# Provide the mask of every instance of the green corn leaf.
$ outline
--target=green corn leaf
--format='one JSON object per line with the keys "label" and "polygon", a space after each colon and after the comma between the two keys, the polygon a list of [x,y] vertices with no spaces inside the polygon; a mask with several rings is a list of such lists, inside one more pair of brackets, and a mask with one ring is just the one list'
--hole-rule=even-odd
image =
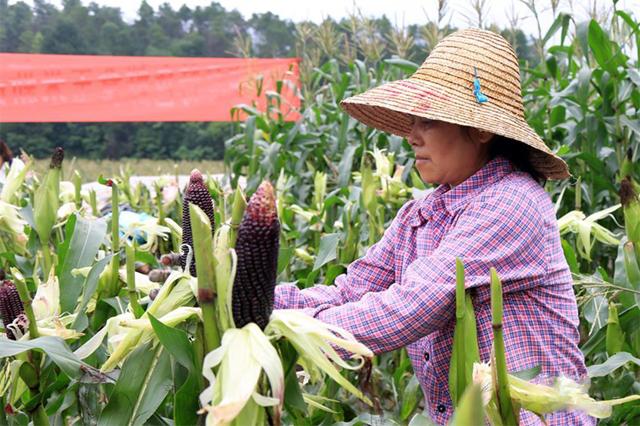
{"label": "green corn leaf", "polygon": [[59,193],[60,169],[56,168],[51,168],[36,191],[34,198],[34,218],[37,232],[42,244],[48,243],[50,238],[51,231],[57,219],[57,213],[59,206]]}
{"label": "green corn leaf", "polygon": [[317,270],[327,263],[333,260],[337,257],[337,250],[338,244],[340,240],[340,233],[333,233],[331,234],[323,235],[320,240],[320,246],[319,244],[318,254],[315,260],[313,270]]}
{"label": "green corn leaf", "polygon": [[372,170],[369,165],[364,164],[361,169],[361,175],[362,179],[361,183],[362,191],[361,196],[361,200],[362,204],[366,210],[371,216],[375,217],[376,203],[376,193],[377,187],[374,175]]}
{"label": "green corn leaf", "polygon": [[482,424],[479,418],[480,414],[484,412],[483,408],[480,385],[476,384],[471,384],[464,392],[457,407],[454,415],[450,424],[452,426],[464,426],[476,424]]}
{"label": "green corn leaf", "polygon": [[[338,167],[339,174],[338,179],[338,185],[342,188],[346,187],[349,183],[351,177],[351,173],[353,162],[354,155],[359,146],[360,145],[354,144],[346,147]],[[346,122],[348,122],[348,117],[342,119]]]}
{"label": "green corn leaf", "polygon": [[172,387],[172,372],[169,353],[160,345],[153,348],[153,343],[149,342],[138,347],[125,362],[107,405],[102,412],[98,422],[99,426],[144,425],[160,405]]}
{"label": "green corn leaf", "polygon": [[560,13],[552,24],[547,31],[542,41],[543,47],[559,29],[562,28],[561,39],[561,44],[563,43],[568,29],[569,24],[571,20],[571,16],[564,13]]}
{"label": "green corn leaf", "polygon": [[503,334],[502,330],[503,312],[503,304],[502,285],[495,268],[490,268],[491,280],[491,298],[492,318],[494,337],[494,350],[495,358],[492,364],[497,372],[497,390],[500,415],[505,425],[509,426],[518,424],[518,414],[511,399],[507,367]]}
{"label": "green corn leaf", "polygon": [[590,378],[606,376],[629,362],[631,362],[640,368],[640,359],[627,352],[619,352],[607,359],[604,363],[593,365],[587,367],[587,373]]}
{"label": "green corn leaf", "polygon": [[[629,286],[636,291],[640,291],[640,264],[636,255],[637,249],[634,243],[627,241],[622,248],[624,263],[624,271],[626,274],[627,281]],[[640,307],[640,294],[634,293],[636,306]]]}
{"label": "green corn leaf", "polygon": [[464,267],[462,261],[458,258],[456,261],[456,323],[454,331],[453,343],[449,373],[449,389],[452,401],[456,406],[460,401],[460,399],[465,390],[472,381],[473,364],[480,361],[479,351],[477,337],[476,320],[471,296],[465,293],[465,286]]}
{"label": "green corn leaf", "polygon": [[189,204],[196,266],[198,287],[198,301],[202,309],[203,320],[205,335],[205,346],[207,353],[219,346],[220,342],[220,337],[218,329],[216,309],[216,285],[214,264],[213,245],[211,227],[209,219],[205,213],[195,204]]}
{"label": "green corn leaf", "polygon": [[617,67],[619,60],[617,53],[613,50],[617,50],[617,46],[611,42],[607,34],[598,23],[597,21],[592,19],[589,24],[587,37],[590,48],[597,63],[611,74],[616,75],[618,74]]}
{"label": "green corn leaf", "polygon": [[82,286],[85,279],[80,275],[74,275],[71,270],[91,266],[100,246],[104,240],[107,230],[107,226],[105,221],[101,219],[87,219],[77,216],[72,236],[66,236],[70,239],[68,249],[63,262],[59,267],[60,297],[61,312],[73,312],[76,305],[76,302],[82,291]]}
{"label": "green corn leaf", "polygon": [[420,65],[414,62],[404,59],[399,58],[394,58],[384,60],[385,63],[394,67],[398,68],[407,74],[407,75],[412,74],[418,69]]}
{"label": "green corn leaf", "polygon": [[85,329],[88,324],[88,318],[85,309],[91,299],[94,295],[99,281],[99,277],[112,258],[113,254],[108,254],[104,258],[93,264],[87,276],[82,285],[83,292],[81,301],[76,307],[75,312],[77,315],[72,326],[77,331],[81,331]]}
{"label": "green corn leaf", "polygon": [[400,418],[405,422],[408,418],[414,411],[418,403],[422,396],[420,385],[415,374],[411,376],[402,394],[402,402],[400,412]]}
{"label": "green corn leaf", "polygon": [[85,364],[75,355],[60,337],[43,336],[32,340],[22,340],[18,341],[10,340],[4,337],[0,337],[0,358],[14,356],[29,350],[37,350],[44,353],[66,374],[70,377],[76,378],[80,376],[81,372],[81,368],[92,369],[91,367]]}
{"label": "green corn leaf", "polygon": [[307,407],[301,390],[301,386],[297,378],[296,369],[297,361],[299,357],[294,347],[284,339],[277,340],[278,351],[280,355],[283,365],[285,377],[285,394],[284,403],[286,410],[294,415],[298,413],[302,416],[307,416]]}
{"label": "green corn leaf", "polygon": [[196,365],[195,352],[186,332],[166,325],[151,315],[148,316],[155,333],[161,344],[174,358],[178,363],[187,369],[188,373],[187,378],[180,388],[176,391],[174,398],[174,418],[176,425],[189,425],[197,423],[198,397],[200,390],[203,385],[198,367]]}
{"label": "green corn leaf", "polygon": [[216,298],[218,319],[222,334],[228,329],[233,327],[233,321],[231,299],[234,276],[235,274],[232,263],[231,242],[231,227],[223,223],[215,234],[214,254],[215,262],[215,281],[217,296]]}

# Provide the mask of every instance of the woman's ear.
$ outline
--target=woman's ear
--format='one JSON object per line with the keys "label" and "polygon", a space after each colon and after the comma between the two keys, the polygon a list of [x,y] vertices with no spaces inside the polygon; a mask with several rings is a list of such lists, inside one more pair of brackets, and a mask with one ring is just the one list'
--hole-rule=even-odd
{"label": "woman's ear", "polygon": [[494,138],[495,134],[491,132],[480,129],[475,128],[471,127],[473,128],[470,128],[470,135],[474,141],[476,141],[482,144],[485,144],[489,142]]}

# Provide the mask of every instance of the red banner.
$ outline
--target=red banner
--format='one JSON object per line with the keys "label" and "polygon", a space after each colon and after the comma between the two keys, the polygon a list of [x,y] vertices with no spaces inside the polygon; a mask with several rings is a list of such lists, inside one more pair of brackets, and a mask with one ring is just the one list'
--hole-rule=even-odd
{"label": "red banner", "polygon": [[[296,94],[299,86],[298,58],[278,58],[272,59],[152,57],[70,55],[18,54],[0,53],[0,122],[55,122],[230,121],[244,118],[243,114],[231,118],[231,108],[241,104],[252,105],[264,112],[268,101],[274,114],[280,112],[287,121],[298,119],[299,98]],[[275,96],[277,81],[283,81],[280,97]]]}

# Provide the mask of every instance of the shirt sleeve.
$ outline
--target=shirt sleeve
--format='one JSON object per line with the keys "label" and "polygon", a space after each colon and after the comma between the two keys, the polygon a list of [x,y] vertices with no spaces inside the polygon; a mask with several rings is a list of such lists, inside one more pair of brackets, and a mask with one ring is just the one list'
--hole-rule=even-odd
{"label": "shirt sleeve", "polygon": [[490,267],[495,267],[502,281],[504,293],[521,291],[541,283],[546,272],[543,240],[545,223],[532,200],[520,194],[495,197],[469,206],[455,218],[451,229],[431,255],[419,257],[406,268],[401,281],[380,292],[366,294],[358,300],[335,307],[326,304],[304,312],[325,322],[344,328],[375,353],[387,352],[405,346],[447,325],[454,319],[455,301],[455,259],[460,256],[465,266],[467,288],[489,285]]}
{"label": "shirt sleeve", "polygon": [[395,254],[398,243],[398,232],[406,217],[410,215],[416,200],[411,200],[403,205],[390,225],[385,231],[382,238],[368,249],[363,257],[352,262],[347,268],[347,272],[336,277],[334,285],[316,285],[301,291],[295,284],[281,284],[276,286],[274,309],[296,309],[313,308],[323,305],[338,306],[346,303],[360,300],[364,294],[371,292],[377,292],[387,289],[395,280]]}

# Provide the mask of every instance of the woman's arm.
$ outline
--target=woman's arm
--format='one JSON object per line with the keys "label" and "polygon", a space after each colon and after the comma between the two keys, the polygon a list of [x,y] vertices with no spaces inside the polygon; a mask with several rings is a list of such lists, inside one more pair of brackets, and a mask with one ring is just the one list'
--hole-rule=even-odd
{"label": "woman's arm", "polygon": [[460,215],[456,224],[431,255],[416,259],[405,271],[401,282],[392,285],[384,291],[366,294],[359,300],[338,306],[322,305],[305,312],[325,322],[340,326],[353,334],[357,339],[377,353],[387,352],[404,346],[445,326],[453,320],[455,300],[455,260],[458,256],[464,261],[467,287],[489,286],[490,267],[495,267],[503,282],[504,293],[524,290],[541,284],[546,273],[544,238],[551,231],[530,194],[516,193],[501,193],[470,206]]}
{"label": "woman's arm", "polygon": [[395,280],[395,247],[397,246],[398,228],[405,217],[411,213],[416,200],[411,200],[403,205],[379,242],[370,247],[363,257],[351,263],[347,268],[346,274],[342,274],[335,279],[334,285],[317,285],[300,291],[295,284],[281,284],[276,286],[274,309],[291,309],[314,308],[320,306],[338,306],[342,304],[359,300],[368,292],[377,292],[387,289]]}

